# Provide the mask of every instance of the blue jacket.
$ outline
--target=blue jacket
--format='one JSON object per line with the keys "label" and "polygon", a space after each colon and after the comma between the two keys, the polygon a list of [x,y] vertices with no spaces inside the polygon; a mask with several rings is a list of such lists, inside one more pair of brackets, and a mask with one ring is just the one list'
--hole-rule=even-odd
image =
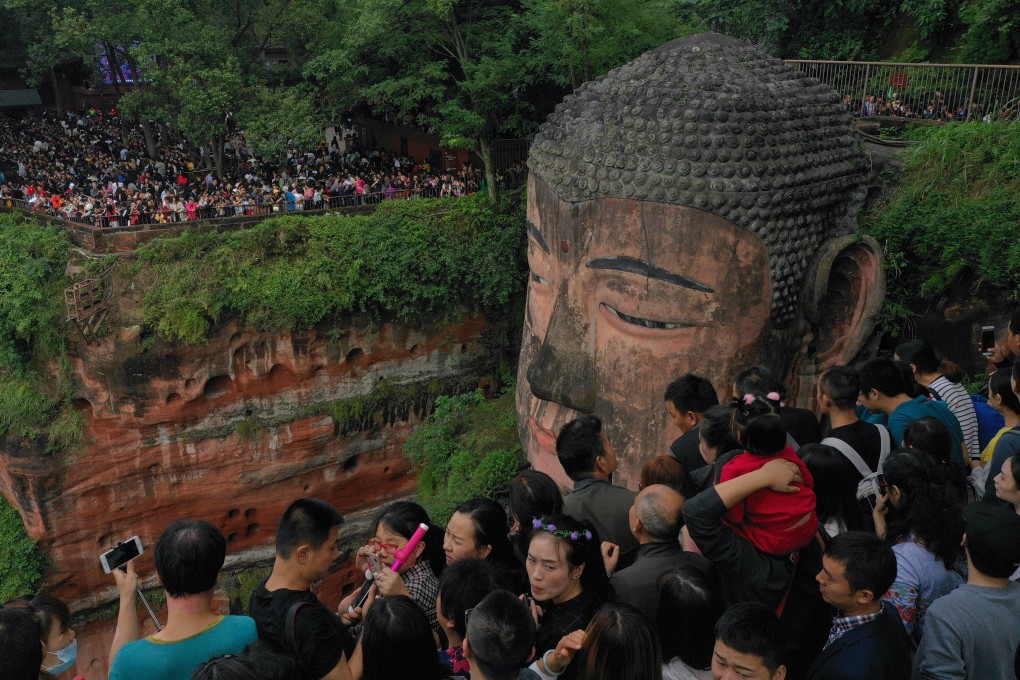
{"label": "blue jacket", "polygon": [[887,602],[883,602],[883,615],[873,621],[854,628],[823,650],[815,660],[808,672],[807,680],[905,680],[911,676],[911,650],[900,618],[895,608]]}

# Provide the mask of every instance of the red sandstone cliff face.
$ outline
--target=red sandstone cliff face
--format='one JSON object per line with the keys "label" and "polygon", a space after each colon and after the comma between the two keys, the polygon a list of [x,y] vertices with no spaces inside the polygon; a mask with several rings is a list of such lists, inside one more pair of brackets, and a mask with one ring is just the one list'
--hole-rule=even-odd
{"label": "red sandstone cliff face", "polygon": [[[48,456],[30,443],[7,442],[0,451],[0,490],[21,510],[31,536],[40,541],[52,561],[46,588],[78,612],[105,607],[117,601],[111,578],[101,571],[97,555],[136,533],[149,550],[166,524],[179,517],[202,518],[220,526],[228,539],[227,571],[271,563],[274,528],[285,507],[297,497],[316,496],[332,502],[349,517],[343,533],[352,544],[363,539],[374,507],[413,491],[416,483],[401,449],[408,433],[428,409],[435,394],[470,382],[485,320],[475,316],[459,324],[417,330],[387,323],[369,331],[351,326],[331,333],[265,334],[228,325],[202,347],[144,346],[131,328],[86,349],[75,362],[80,406],[87,420],[87,444],[78,451]],[[116,613],[111,607],[81,631],[78,669],[90,680],[105,679],[106,655]],[[326,599],[336,605],[343,583],[352,580],[349,565],[325,584]],[[155,585],[150,554],[136,562],[144,585]]]}

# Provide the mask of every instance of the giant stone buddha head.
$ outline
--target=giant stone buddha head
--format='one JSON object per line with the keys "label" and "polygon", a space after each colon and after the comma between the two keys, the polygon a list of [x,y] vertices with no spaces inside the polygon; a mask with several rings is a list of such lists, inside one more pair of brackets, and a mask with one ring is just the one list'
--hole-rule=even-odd
{"label": "giant stone buddha head", "polygon": [[586,412],[599,416],[621,459],[617,482],[632,485],[644,461],[665,453],[679,433],[663,409],[664,388],[675,378],[689,371],[709,378],[720,394],[727,394],[734,374],[749,364],[765,364],[795,388],[790,375],[851,360],[868,336],[884,290],[879,250],[873,240],[851,237],[864,196],[868,156],[860,151],[850,115],[834,91],[754,48],[724,35],[702,34],[670,42],[578,89],[557,106],[534,140],[529,157],[528,214],[530,280],[518,379],[517,409],[522,441],[533,465],[570,487],[555,455],[555,435],[563,424]]}

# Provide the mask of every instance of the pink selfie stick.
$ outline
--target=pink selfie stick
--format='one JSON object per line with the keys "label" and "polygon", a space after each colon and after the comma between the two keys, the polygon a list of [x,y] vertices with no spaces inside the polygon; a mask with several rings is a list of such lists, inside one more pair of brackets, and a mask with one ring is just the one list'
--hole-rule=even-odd
{"label": "pink selfie stick", "polygon": [[421,541],[428,530],[428,525],[421,523],[406,545],[402,548],[396,551],[395,556],[395,560],[391,568],[394,572],[398,571],[401,566]]}

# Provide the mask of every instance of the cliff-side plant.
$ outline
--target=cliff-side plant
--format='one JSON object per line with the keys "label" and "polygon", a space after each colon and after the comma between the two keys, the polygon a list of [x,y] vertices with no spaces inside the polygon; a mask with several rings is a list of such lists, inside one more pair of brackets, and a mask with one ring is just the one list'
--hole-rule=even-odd
{"label": "cliff-side plant", "polygon": [[65,353],[63,288],[68,284],[64,272],[68,257],[68,240],[61,229],[23,219],[19,214],[0,213],[0,434],[16,437],[45,435],[50,439],[50,449],[62,448],[80,441],[83,423],[70,404],[71,392],[66,360],[60,360],[57,375],[46,375],[42,367]]}
{"label": "cliff-side plant", "polygon": [[889,331],[896,332],[896,326],[908,311],[904,300],[929,300],[943,305],[950,285],[967,282],[975,292],[982,285],[1005,291],[1013,298],[1020,297],[1020,241],[1016,235],[1020,222],[1020,127],[1012,123],[953,123],[933,128],[920,128],[908,134],[919,143],[907,152],[898,185],[865,222],[864,229],[885,247],[889,282],[884,318]]}
{"label": "cliff-side plant", "polygon": [[40,582],[45,568],[46,562],[35,541],[29,538],[20,516],[16,509],[0,495],[0,603],[5,602],[15,597],[33,593]]}
{"label": "cliff-side plant", "polygon": [[417,473],[420,500],[434,522],[445,524],[460,503],[475,497],[491,497],[506,486],[524,461],[515,420],[514,384],[500,396],[487,401],[480,390],[451,397],[437,397],[434,412],[409,436],[405,449]]}
{"label": "cliff-side plant", "polygon": [[146,244],[136,252],[149,270],[137,279],[144,288],[143,321],[170,340],[196,344],[203,341],[214,325],[227,318],[238,318],[247,325],[277,330],[304,329],[357,312],[407,323],[451,320],[464,308],[487,311],[508,309],[523,291],[526,282],[525,233],[520,201],[504,200],[499,208],[491,208],[483,197],[388,202],[367,215],[309,217],[282,216],[243,230],[225,233],[187,234]]}

